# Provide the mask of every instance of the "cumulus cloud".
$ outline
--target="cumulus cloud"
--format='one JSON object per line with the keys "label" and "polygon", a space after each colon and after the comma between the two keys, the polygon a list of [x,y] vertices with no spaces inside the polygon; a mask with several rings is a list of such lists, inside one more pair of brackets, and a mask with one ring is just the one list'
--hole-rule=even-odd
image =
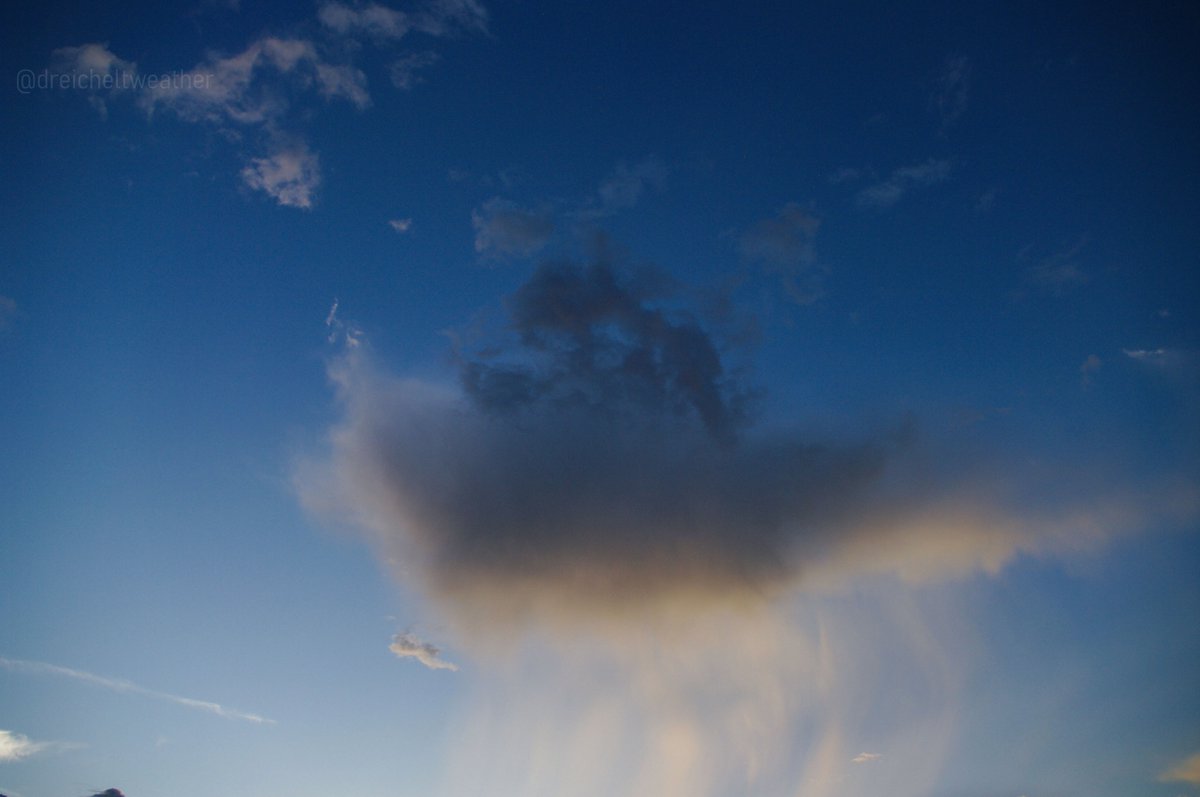
{"label": "cumulus cloud", "polygon": [[436,646],[422,640],[411,633],[396,634],[388,648],[399,658],[413,658],[429,669],[457,671],[459,666],[441,658],[441,650]]}
{"label": "cumulus cloud", "polygon": [[740,239],[740,247],[743,258],[761,264],[770,272],[778,274],[788,295],[799,304],[810,304],[818,299],[823,293],[819,278],[814,269],[816,263],[814,241],[820,225],[819,219],[796,203],[790,201],[775,216],[761,220],[744,232]]}
{"label": "cumulus cloud", "polygon": [[283,206],[310,209],[313,205],[316,191],[321,181],[318,156],[310,151],[305,144],[298,144],[280,149],[264,158],[254,158],[241,172],[242,181],[249,187],[266,193]]}
{"label": "cumulus cloud", "polygon": [[43,662],[7,658],[0,656],[0,666],[11,671],[43,675],[52,675],[69,678],[118,692],[134,694],[174,703],[186,707],[214,714],[225,718],[242,720],[258,724],[273,724],[274,720],[268,719],[259,715],[232,709],[214,702],[200,700],[150,689],[125,680],[109,678],[88,672]]}
{"label": "cumulus cloud", "polygon": [[1163,782],[1187,783],[1191,785],[1200,786],[1200,751],[1170,767],[1158,776],[1158,781]]}
{"label": "cumulus cloud", "polygon": [[886,180],[862,189],[857,196],[857,202],[861,207],[882,208],[891,207],[901,200],[911,190],[930,186],[946,180],[952,171],[952,162],[948,159],[931,158],[921,163],[896,169]]}
{"label": "cumulus cloud", "polygon": [[498,197],[494,197],[472,212],[472,224],[475,230],[474,246],[477,253],[487,256],[516,256],[527,257],[536,253],[546,245],[554,231],[554,223],[548,211],[523,208],[512,202]]}
{"label": "cumulus cloud", "polygon": [[53,743],[45,742],[37,742],[24,735],[0,729],[0,762],[14,762],[30,757],[51,747]]}

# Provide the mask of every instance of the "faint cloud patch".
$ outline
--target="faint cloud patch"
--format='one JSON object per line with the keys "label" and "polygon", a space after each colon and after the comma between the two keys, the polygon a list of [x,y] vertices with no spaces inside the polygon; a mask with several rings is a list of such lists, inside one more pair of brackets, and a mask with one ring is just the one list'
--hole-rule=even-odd
{"label": "faint cloud patch", "polygon": [[1080,372],[1081,384],[1084,389],[1089,389],[1093,383],[1093,376],[1102,368],[1102,361],[1096,354],[1090,354],[1080,366],[1079,371]]}
{"label": "faint cloud patch", "polygon": [[930,102],[940,121],[940,131],[943,133],[961,118],[968,106],[972,68],[969,59],[961,54],[947,57],[937,81],[937,85]]}
{"label": "faint cloud patch", "polygon": [[437,53],[429,51],[407,54],[394,62],[390,68],[390,78],[393,85],[399,90],[408,91],[425,80],[419,73],[437,63],[440,57]]}
{"label": "faint cloud patch", "polygon": [[851,763],[860,764],[870,763],[879,760],[882,756],[880,753],[862,752],[855,756],[851,761]]}
{"label": "faint cloud patch", "polygon": [[[1044,292],[1056,295],[1062,295],[1089,282],[1090,277],[1080,264],[1080,256],[1088,243],[1088,236],[1081,236],[1076,243],[1052,253],[1026,270],[1026,281],[1032,286]],[[1026,259],[1029,251],[1028,247],[1018,255],[1018,259]]]}
{"label": "faint cloud patch", "polygon": [[498,257],[507,256],[528,257],[539,251],[547,244],[555,229],[554,222],[548,210],[536,210],[524,208],[511,201],[498,197],[494,197],[472,212],[472,224],[475,231],[474,248],[477,253],[486,257]]}
{"label": "faint cloud patch", "polygon": [[18,314],[18,307],[15,300],[5,295],[0,295],[0,331],[3,331],[13,324]]}
{"label": "faint cloud patch", "polygon": [[775,216],[759,220],[741,235],[739,245],[742,257],[748,261],[760,264],[770,273],[779,275],[784,288],[790,298],[798,304],[805,305],[813,303],[823,295],[824,291],[815,268],[816,263],[814,240],[821,223],[817,217],[794,202],[788,202]]}
{"label": "faint cloud patch", "polygon": [[403,234],[408,232],[412,229],[413,219],[411,218],[390,219],[388,222],[389,227],[399,234]]}
{"label": "faint cloud patch", "polygon": [[857,195],[857,203],[860,207],[884,209],[893,206],[912,190],[927,187],[945,181],[950,176],[953,166],[950,159],[931,158],[921,163],[895,169],[886,180],[864,188]]}

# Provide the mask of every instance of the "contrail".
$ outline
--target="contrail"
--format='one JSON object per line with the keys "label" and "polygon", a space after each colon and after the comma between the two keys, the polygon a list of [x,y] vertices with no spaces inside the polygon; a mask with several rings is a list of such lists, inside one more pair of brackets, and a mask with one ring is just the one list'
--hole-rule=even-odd
{"label": "contrail", "polygon": [[172,694],[143,687],[126,680],[109,678],[91,673],[49,663],[9,658],[0,656],[0,667],[13,671],[64,676],[89,683],[119,692],[137,694],[208,712],[225,718],[242,720],[259,724],[275,724],[274,720],[255,714],[241,711],[223,706],[217,703]]}

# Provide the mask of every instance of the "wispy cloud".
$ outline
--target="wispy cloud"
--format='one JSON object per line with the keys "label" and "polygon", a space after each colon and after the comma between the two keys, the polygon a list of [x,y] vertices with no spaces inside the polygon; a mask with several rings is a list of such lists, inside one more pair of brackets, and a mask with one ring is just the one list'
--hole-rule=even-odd
{"label": "wispy cloud", "polygon": [[857,196],[857,202],[861,207],[886,208],[893,206],[912,190],[929,186],[942,182],[948,178],[951,173],[953,165],[951,160],[931,158],[921,163],[895,169],[888,179],[862,189]]}
{"label": "wispy cloud", "polygon": [[402,234],[409,232],[412,228],[413,220],[412,218],[400,218],[396,219],[388,220],[388,225],[396,232]]}
{"label": "wispy cloud", "polygon": [[524,208],[508,200],[494,197],[472,212],[472,224],[475,230],[474,248],[478,254],[489,257],[506,256],[527,257],[536,253],[546,245],[554,231],[555,224],[548,210]]}
{"label": "wispy cloud", "polygon": [[[1033,286],[1044,292],[1056,295],[1061,295],[1088,282],[1090,278],[1080,263],[1080,257],[1088,243],[1088,236],[1083,235],[1073,244],[1053,252],[1039,261],[1026,271],[1026,279]],[[1028,256],[1026,249],[1018,256],[1021,260]]]}
{"label": "wispy cloud", "polygon": [[458,671],[457,665],[442,658],[440,649],[436,646],[420,639],[412,633],[403,633],[394,636],[389,648],[398,658],[413,658],[430,669]]}
{"label": "wispy cloud", "polygon": [[618,164],[614,172],[600,183],[597,193],[599,201],[597,212],[604,215],[636,206],[647,188],[662,191],[666,184],[667,168],[660,160],[654,157],[649,157],[631,166],[623,162]]}
{"label": "wispy cloud", "polygon": [[236,719],[261,724],[274,724],[274,720],[223,706],[217,703],[177,695],[147,688],[125,680],[110,678],[83,671],[43,662],[0,657],[0,666],[11,671],[42,675],[54,675],[69,678],[118,692],[138,695],[165,701],[230,719]]}
{"label": "wispy cloud", "polygon": [[1183,783],[1200,786],[1200,752],[1196,752],[1185,759],[1176,763],[1160,774],[1158,778],[1159,782],[1168,782]]}
{"label": "wispy cloud", "polygon": [[972,67],[969,59],[962,55],[955,55],[947,58],[937,81],[937,85],[930,102],[939,118],[940,128],[943,133],[963,115],[967,108],[969,96]]}
{"label": "wispy cloud", "polygon": [[862,752],[855,756],[851,761],[851,763],[858,764],[870,763],[878,760],[882,757],[880,753]]}

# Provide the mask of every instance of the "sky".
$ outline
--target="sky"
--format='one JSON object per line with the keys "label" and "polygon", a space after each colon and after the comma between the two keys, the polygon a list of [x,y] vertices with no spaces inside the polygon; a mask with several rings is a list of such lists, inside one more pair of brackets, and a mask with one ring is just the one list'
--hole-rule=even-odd
{"label": "sky", "polygon": [[0,793],[9,797],[283,797],[869,797],[1183,797],[1200,793],[1200,196],[1198,19],[1186,3],[553,3],[540,0],[424,0],[417,2],[186,0],[180,3],[13,3],[2,11],[0,161]]}

